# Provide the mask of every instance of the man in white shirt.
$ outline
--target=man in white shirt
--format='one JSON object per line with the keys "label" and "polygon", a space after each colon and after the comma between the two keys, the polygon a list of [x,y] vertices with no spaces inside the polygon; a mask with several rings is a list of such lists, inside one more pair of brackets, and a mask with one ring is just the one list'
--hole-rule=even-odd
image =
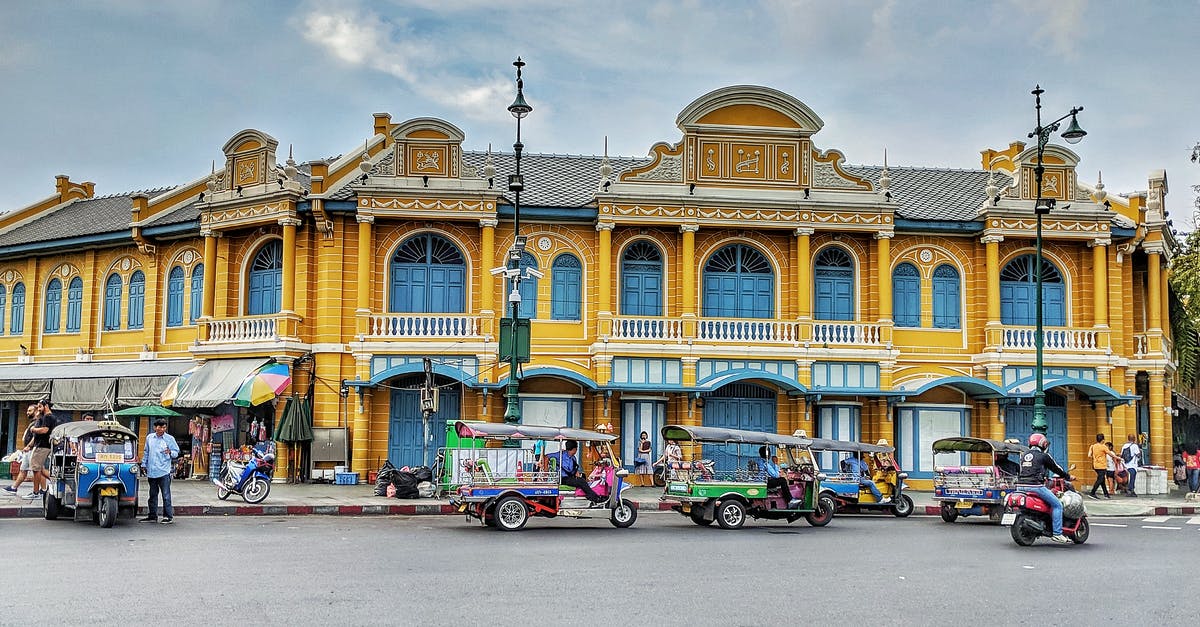
{"label": "man in white shirt", "polygon": [[1137,442],[1137,435],[1132,433],[1127,435],[1127,442],[1122,446],[1121,453],[1121,457],[1128,475],[1127,495],[1131,497],[1137,497],[1135,490],[1135,482],[1136,476],[1142,457],[1142,452]]}

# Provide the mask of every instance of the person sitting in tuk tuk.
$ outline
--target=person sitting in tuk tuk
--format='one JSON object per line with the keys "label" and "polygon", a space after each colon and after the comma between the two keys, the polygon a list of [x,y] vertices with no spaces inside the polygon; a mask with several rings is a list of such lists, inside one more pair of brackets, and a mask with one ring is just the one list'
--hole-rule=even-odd
{"label": "person sitting in tuk tuk", "polygon": [[779,489],[781,498],[788,499],[788,509],[794,509],[801,504],[801,500],[792,498],[791,492],[788,486],[788,482],[781,472],[775,456],[768,456],[768,446],[760,446],[758,464],[760,469],[759,480],[765,480],[768,493],[773,489]]}
{"label": "person sitting in tuk tuk", "polygon": [[1007,453],[998,451],[994,454],[994,465],[999,472],[1010,477],[1016,477],[1020,472],[1020,465],[1011,459]]}
{"label": "person sitting in tuk tuk", "polygon": [[582,490],[587,498],[593,502],[601,502],[605,500],[593,490],[586,479],[580,473],[579,463],[575,457],[578,446],[577,442],[573,440],[567,440],[563,450],[545,456],[556,460],[560,475],[559,484],[570,486]]}
{"label": "person sitting in tuk tuk", "polygon": [[849,456],[841,462],[842,471],[849,474],[857,482],[860,487],[867,487],[875,498],[877,502],[883,502],[884,500],[880,491],[871,477],[871,473],[869,465],[864,460],[854,456]]}

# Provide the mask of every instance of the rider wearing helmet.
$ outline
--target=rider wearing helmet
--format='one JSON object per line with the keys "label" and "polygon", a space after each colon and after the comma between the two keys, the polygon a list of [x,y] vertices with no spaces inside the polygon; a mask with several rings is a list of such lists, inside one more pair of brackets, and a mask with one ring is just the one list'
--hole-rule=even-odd
{"label": "rider wearing helmet", "polygon": [[1046,451],[1050,445],[1049,439],[1043,433],[1032,433],[1028,441],[1030,449],[1021,456],[1020,470],[1016,483],[1024,491],[1038,494],[1046,504],[1051,507],[1052,515],[1053,541],[1060,543],[1069,543],[1070,539],[1062,534],[1062,503],[1045,485],[1048,470],[1069,480],[1071,475],[1060,467]]}

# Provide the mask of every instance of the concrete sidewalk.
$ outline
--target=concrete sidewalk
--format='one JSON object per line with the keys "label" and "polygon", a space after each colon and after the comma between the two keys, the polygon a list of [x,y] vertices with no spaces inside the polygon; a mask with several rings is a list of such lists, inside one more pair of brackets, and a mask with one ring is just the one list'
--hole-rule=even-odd
{"label": "concrete sidewalk", "polygon": [[[250,505],[234,494],[226,501],[218,500],[214,484],[203,480],[175,480],[172,485],[173,499],[177,516],[278,515],[430,515],[455,513],[447,497],[405,500],[374,496],[374,486],[364,484],[347,486],[326,484],[298,484],[272,483],[270,495],[260,505]],[[1183,516],[1200,514],[1200,503],[1183,500],[1183,492],[1175,491],[1168,495],[1153,495],[1134,498],[1115,496],[1110,500],[1097,501],[1084,497],[1089,515],[1096,517],[1165,515]],[[42,517],[41,499],[29,499],[0,490],[0,518]],[[643,512],[669,510],[669,505],[660,501],[662,488],[635,487],[626,492]],[[939,509],[930,492],[909,491],[916,506],[915,515],[938,516]],[[140,515],[144,515],[148,498],[148,484],[143,480],[140,484]],[[29,494],[28,483],[20,489],[21,494]]]}

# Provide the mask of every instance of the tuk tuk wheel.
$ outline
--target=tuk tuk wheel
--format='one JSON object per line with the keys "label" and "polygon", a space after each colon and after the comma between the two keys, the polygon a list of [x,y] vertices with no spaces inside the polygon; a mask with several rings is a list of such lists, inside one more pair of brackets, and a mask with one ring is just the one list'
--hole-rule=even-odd
{"label": "tuk tuk wheel", "polygon": [[113,497],[102,497],[98,508],[99,524],[100,528],[112,528],[116,521],[118,514],[118,506],[117,499]]}
{"label": "tuk tuk wheel", "polygon": [[822,495],[817,499],[816,510],[805,515],[807,521],[811,526],[818,527],[822,527],[826,525],[833,519],[836,509],[836,504],[833,498],[828,495]]}
{"label": "tuk tuk wheel", "polygon": [[951,523],[955,522],[959,515],[957,509],[952,504],[944,503],[941,506],[940,513],[942,520],[947,523]]}
{"label": "tuk tuk wheel", "polygon": [[892,508],[892,513],[897,517],[904,518],[912,514],[915,508],[912,499],[906,495],[901,495],[899,500]]}
{"label": "tuk tuk wheel", "polygon": [[56,520],[60,511],[60,502],[58,498],[46,492],[43,496],[44,520]]}
{"label": "tuk tuk wheel", "polygon": [[705,518],[703,514],[703,508],[693,507],[690,512],[689,516],[692,522],[700,526],[710,526],[714,521],[713,519]]}
{"label": "tuk tuk wheel", "polygon": [[637,518],[637,510],[629,499],[622,499],[617,507],[613,509],[610,517],[610,521],[612,525],[618,528],[627,528],[633,525]]}
{"label": "tuk tuk wheel", "polygon": [[734,499],[720,502],[716,508],[716,519],[720,527],[724,529],[738,529],[744,525],[746,518],[746,508],[740,501]]}
{"label": "tuk tuk wheel", "polygon": [[505,531],[516,531],[522,529],[528,520],[528,509],[523,500],[514,496],[508,496],[501,499],[495,507],[495,514],[494,519],[496,528]]}

